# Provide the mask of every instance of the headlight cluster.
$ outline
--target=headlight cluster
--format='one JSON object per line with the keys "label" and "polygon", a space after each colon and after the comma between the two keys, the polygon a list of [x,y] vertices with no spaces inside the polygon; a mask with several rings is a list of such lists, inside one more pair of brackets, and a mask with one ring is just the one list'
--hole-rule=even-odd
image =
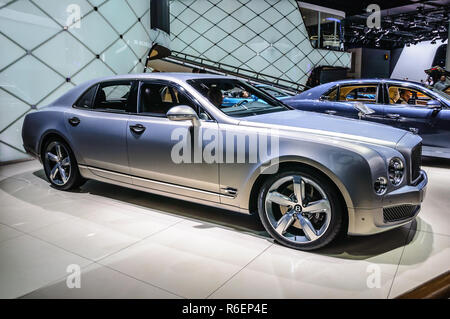
{"label": "headlight cluster", "polygon": [[402,160],[401,159],[396,157],[397,158],[392,158],[389,163],[388,170],[389,180],[392,184],[392,185],[396,186],[400,185],[403,180],[404,175],[405,171],[405,166]]}
{"label": "headlight cluster", "polygon": [[374,183],[374,190],[377,195],[383,195],[386,193],[388,186],[388,180],[394,186],[398,186],[402,183],[405,173],[405,166],[403,160],[397,157],[394,157],[389,161],[388,166],[388,179],[382,176],[377,178]]}

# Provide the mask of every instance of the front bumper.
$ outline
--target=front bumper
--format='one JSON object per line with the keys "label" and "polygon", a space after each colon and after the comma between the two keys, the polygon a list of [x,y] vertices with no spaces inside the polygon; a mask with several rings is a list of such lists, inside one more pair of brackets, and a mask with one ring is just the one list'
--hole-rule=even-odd
{"label": "front bumper", "polygon": [[[353,212],[352,213],[349,219],[349,224],[348,235],[368,235],[383,232],[406,224],[415,219],[415,217],[420,213],[420,206],[425,196],[428,179],[427,174],[422,169],[420,176],[416,185],[406,185],[384,196],[381,207],[368,209],[362,208],[354,208],[349,210]],[[383,209],[402,206],[403,205],[412,205],[416,206],[411,215],[401,219],[393,221],[386,220]]]}

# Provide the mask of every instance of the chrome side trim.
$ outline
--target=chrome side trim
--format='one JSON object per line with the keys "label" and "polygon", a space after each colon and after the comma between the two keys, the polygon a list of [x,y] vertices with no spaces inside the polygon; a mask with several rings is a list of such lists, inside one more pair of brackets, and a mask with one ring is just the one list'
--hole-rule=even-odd
{"label": "chrome side trim", "polygon": [[124,177],[129,178],[140,180],[146,182],[150,182],[159,185],[166,186],[178,189],[191,191],[208,195],[212,195],[217,196],[229,198],[235,198],[235,196],[228,195],[197,189],[188,187],[180,185],[169,183],[153,180],[131,175],[107,170],[89,166],[78,164],[79,168],[92,170],[93,171],[101,172],[113,175],[120,177]]}
{"label": "chrome side trim", "polygon": [[[230,205],[218,202],[214,202],[207,200],[191,197],[177,193],[173,193],[159,190],[125,182],[119,180],[113,179],[108,178],[104,176],[96,175],[92,172],[95,168],[83,165],[78,165],[80,170],[81,175],[86,178],[95,180],[116,185],[150,193],[158,195],[187,201],[199,204],[213,207],[232,211],[248,215],[252,213],[249,210],[235,206]],[[115,172],[113,173],[130,178],[128,175]],[[110,172],[106,170],[101,171],[108,173]],[[220,197],[224,197],[224,195],[220,195]],[[216,197],[219,194],[215,194]]]}

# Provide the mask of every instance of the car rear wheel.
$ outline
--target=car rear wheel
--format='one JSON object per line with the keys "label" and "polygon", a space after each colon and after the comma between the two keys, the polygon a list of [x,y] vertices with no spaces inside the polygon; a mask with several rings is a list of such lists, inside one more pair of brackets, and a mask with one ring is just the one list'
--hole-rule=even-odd
{"label": "car rear wheel", "polygon": [[267,179],[260,189],[258,200],[258,210],[260,218],[265,228],[274,239],[285,246],[301,250],[312,250],[325,246],[335,239],[342,230],[344,210],[334,187],[327,179],[319,175],[315,171],[305,168],[293,171],[281,172]]}
{"label": "car rear wheel", "polygon": [[48,180],[54,187],[60,190],[68,190],[76,188],[82,185],[84,181],[79,172],[75,157],[69,146],[63,141],[58,139],[54,139],[47,142],[44,148],[43,159],[44,169]]}

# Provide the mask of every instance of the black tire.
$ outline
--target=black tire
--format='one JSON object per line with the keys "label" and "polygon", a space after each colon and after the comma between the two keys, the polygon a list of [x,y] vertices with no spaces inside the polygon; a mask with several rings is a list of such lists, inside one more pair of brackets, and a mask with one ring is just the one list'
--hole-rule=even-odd
{"label": "black tire", "polygon": [[[56,189],[66,191],[78,188],[79,187],[84,184],[86,180],[81,176],[79,171],[77,162],[72,150],[69,146],[64,140],[57,138],[52,138],[46,142],[43,148],[42,155],[42,161],[44,166],[44,170],[47,178],[51,185]],[[55,152],[57,145],[60,145],[61,154],[64,159],[69,158],[70,160],[69,165],[64,165],[64,171],[68,179],[63,179],[60,173],[56,173],[59,175],[59,179],[57,178],[51,178],[50,174],[55,167],[57,163],[61,164],[61,162],[56,162],[49,159],[48,153],[58,153]]]}
{"label": "black tire", "polygon": [[[342,202],[335,186],[330,181],[319,174],[315,170],[304,167],[278,173],[271,176],[263,183],[258,194],[258,213],[261,221],[266,230],[278,243],[291,248],[308,251],[324,247],[339,237],[344,233],[344,227],[345,221],[344,217],[345,211],[345,207]],[[331,216],[329,225],[326,231],[317,239],[313,241],[303,243],[290,241],[278,233],[272,225],[266,213],[265,206],[266,196],[271,186],[277,181],[291,175],[300,175],[313,181],[319,185],[325,193],[330,204],[331,210]]]}

